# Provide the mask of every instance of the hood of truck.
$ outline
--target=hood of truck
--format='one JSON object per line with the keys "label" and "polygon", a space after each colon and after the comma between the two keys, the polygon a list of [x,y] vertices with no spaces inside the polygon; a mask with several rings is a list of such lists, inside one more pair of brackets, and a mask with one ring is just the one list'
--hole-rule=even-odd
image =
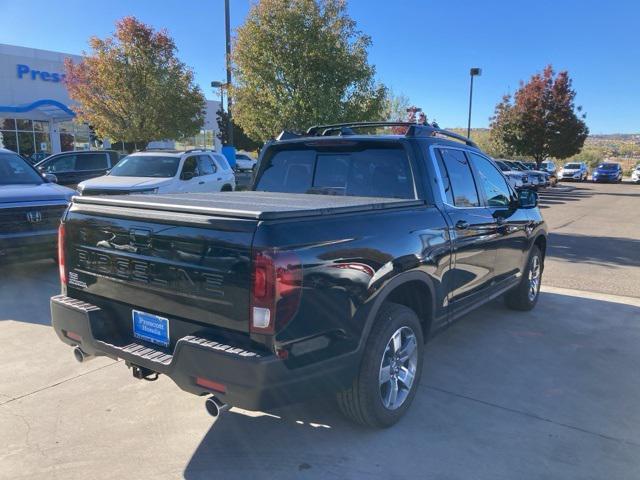
{"label": "hood of truck", "polygon": [[45,183],[37,185],[35,184],[11,185],[0,185],[0,205],[12,203],[50,201],[70,201],[71,197],[76,193],[74,190],[52,183]]}
{"label": "hood of truck", "polygon": [[150,189],[159,188],[167,185],[172,182],[173,178],[130,177],[128,176],[118,176],[106,175],[81,182],[78,186],[79,191],[90,188],[93,189],[101,189],[105,190],[112,189],[116,190],[129,189]]}

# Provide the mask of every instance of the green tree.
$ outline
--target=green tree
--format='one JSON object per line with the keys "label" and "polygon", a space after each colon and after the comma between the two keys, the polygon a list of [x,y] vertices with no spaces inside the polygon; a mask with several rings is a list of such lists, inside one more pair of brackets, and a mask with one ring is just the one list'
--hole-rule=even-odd
{"label": "green tree", "polygon": [[181,139],[198,133],[204,122],[205,99],[199,87],[194,84],[192,71],[176,58],[176,45],[165,31],[156,31],[131,16],[117,21],[115,35],[102,39],[93,36],[89,42],[92,52],[76,64],[67,59],[65,63],[66,81],[70,96],[78,104],[74,108],[79,120],[91,124],[98,136],[116,141],[134,142],[140,147],[152,140],[171,139]]}
{"label": "green tree", "polygon": [[[233,136],[235,147],[240,150],[251,151],[255,151],[261,148],[264,142],[255,141],[248,137],[242,128],[239,126],[232,120],[233,128]],[[219,131],[216,136],[222,142],[223,146],[228,144],[228,126],[229,118],[227,112],[219,110],[216,112],[219,129]]]}
{"label": "green tree", "polygon": [[513,97],[506,95],[496,107],[491,126],[492,130],[491,138],[494,149],[503,153],[528,156],[532,157],[538,165],[548,157],[563,159],[579,153],[584,144],[589,132],[584,120],[581,107],[575,107],[574,101],[576,93],[572,88],[572,83],[567,71],[562,71],[556,75],[550,65],[541,73],[534,74],[528,83],[523,83]]}
{"label": "green tree", "polygon": [[368,63],[367,50],[371,44],[371,38],[356,29],[356,23],[347,15],[345,0],[260,0],[251,7],[245,24],[238,28],[232,57],[236,83],[232,88],[234,119],[252,139],[264,141],[276,135],[282,130],[300,131],[313,124],[349,121],[380,120],[384,114],[386,87],[375,82],[375,68]]}

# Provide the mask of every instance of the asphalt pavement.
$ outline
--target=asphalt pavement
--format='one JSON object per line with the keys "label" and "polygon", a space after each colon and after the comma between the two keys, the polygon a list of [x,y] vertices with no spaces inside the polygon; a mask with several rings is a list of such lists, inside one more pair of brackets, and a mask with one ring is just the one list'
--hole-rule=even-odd
{"label": "asphalt pavement", "polygon": [[101,358],[82,364],[75,363],[70,348],[59,342],[49,325],[48,297],[58,292],[57,271],[52,262],[35,262],[27,266],[3,267],[0,277],[0,462],[0,479],[115,479],[304,478],[563,479],[640,479],[640,329],[640,224],[631,220],[637,214],[640,185],[564,185],[541,195],[541,205],[552,232],[540,301],[533,312],[512,312],[497,300],[470,314],[428,343],[421,387],[407,416],[391,429],[378,431],[360,428],[341,418],[331,397],[264,413],[233,409],[214,422],[205,412],[204,399],[183,393],[166,376],[153,383],[135,380],[123,363]]}

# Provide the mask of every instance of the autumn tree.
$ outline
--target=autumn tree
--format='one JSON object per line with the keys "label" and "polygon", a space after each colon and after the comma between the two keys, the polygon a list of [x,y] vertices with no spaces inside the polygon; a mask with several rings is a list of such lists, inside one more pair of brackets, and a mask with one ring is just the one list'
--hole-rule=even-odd
{"label": "autumn tree", "polygon": [[231,88],[234,101],[233,117],[252,139],[264,141],[276,135],[283,129],[300,131],[313,124],[382,119],[385,105],[386,87],[375,82],[375,68],[368,63],[368,50],[372,39],[357,29],[355,21],[348,16],[344,0],[260,0],[251,7],[246,22],[238,29],[232,56],[236,84]]}
{"label": "autumn tree", "polygon": [[538,165],[548,157],[560,159],[567,158],[580,152],[589,132],[585,122],[581,107],[576,107],[574,103],[576,92],[572,88],[572,83],[567,71],[562,71],[556,75],[550,64],[543,71],[532,76],[528,83],[523,83],[513,97],[506,95],[496,107],[494,116],[491,123],[491,137],[492,149],[504,155],[514,154],[532,157]]}
{"label": "autumn tree", "polygon": [[176,57],[176,45],[166,31],[156,31],[133,17],[125,17],[117,22],[114,35],[103,39],[92,37],[89,42],[92,51],[75,64],[69,59],[65,60],[66,82],[70,97],[78,104],[74,107],[78,120],[91,124],[98,136],[116,141],[135,142],[140,148],[152,140],[179,139],[197,134],[204,122],[205,99],[198,86],[194,84],[192,71]]}

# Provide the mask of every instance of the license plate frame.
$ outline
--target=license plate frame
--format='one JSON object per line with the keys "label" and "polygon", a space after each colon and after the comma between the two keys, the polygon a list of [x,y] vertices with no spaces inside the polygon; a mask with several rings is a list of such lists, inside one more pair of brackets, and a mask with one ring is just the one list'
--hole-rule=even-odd
{"label": "license plate frame", "polygon": [[169,321],[167,318],[134,309],[132,312],[132,326],[133,336],[137,339],[156,344],[164,347],[168,347],[170,343],[170,338]]}

